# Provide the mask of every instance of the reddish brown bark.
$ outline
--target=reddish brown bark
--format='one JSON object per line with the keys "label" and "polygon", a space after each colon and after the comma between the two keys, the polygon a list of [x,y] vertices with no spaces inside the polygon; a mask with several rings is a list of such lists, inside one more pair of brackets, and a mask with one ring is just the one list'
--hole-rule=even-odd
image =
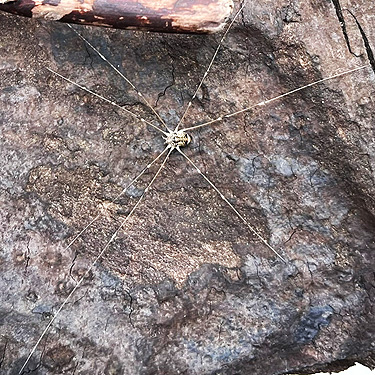
{"label": "reddish brown bark", "polygon": [[96,25],[124,29],[137,29],[151,31],[195,33],[210,33],[220,30],[223,26],[233,7],[233,0],[188,0],[184,1],[168,0],[155,1],[151,0],[86,0],[82,1],[76,0],[19,0],[0,4],[0,10],[24,16],[33,17],[72,23]]}

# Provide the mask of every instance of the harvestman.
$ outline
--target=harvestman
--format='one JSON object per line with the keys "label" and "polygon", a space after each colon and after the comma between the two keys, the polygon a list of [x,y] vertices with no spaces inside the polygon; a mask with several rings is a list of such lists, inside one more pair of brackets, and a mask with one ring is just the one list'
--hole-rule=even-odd
{"label": "harvestman", "polygon": [[[151,161],[111,202],[118,200],[133,185],[156,163],[162,159],[162,162],[145,189],[132,208],[83,275],[57,310],[45,328],[20,369],[19,374],[23,372],[35,351],[60,313],[87,276],[102,257],[116,237],[132,216],[139,206],[166,164],[172,152],[176,151],[183,157],[210,186],[251,232],[284,263],[288,261],[260,234],[245,218],[208,177],[203,173],[192,159],[186,155],[182,148],[187,147],[191,142],[190,131],[209,126],[253,109],[257,107],[261,107],[285,97],[321,83],[370,67],[368,64],[338,73],[257,103],[238,111],[225,114],[201,124],[185,128],[181,128],[184,121],[194,100],[199,92],[207,76],[228,33],[244,6],[243,4],[226,29],[201,80],[189,102],[180,120],[174,129],[170,129],[151,104],[129,79],[122,73],[94,46],[71,26],[68,25],[86,44],[122,78],[126,81],[158,119],[159,126],[141,117],[111,100],[66,77],[47,67],[50,72],[73,85],[125,112],[145,125],[150,126],[162,134],[165,144],[164,150]],[[90,226],[100,218],[102,214],[98,214],[78,233],[66,247],[65,250],[71,247],[83,234]]]}

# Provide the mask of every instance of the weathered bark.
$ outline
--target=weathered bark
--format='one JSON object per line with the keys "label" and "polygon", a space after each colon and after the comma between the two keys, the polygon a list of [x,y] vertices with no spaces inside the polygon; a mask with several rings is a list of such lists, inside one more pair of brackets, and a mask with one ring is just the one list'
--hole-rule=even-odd
{"label": "weathered bark", "polygon": [[187,0],[183,1],[169,0],[156,1],[152,0],[91,0],[87,1],[69,0],[56,1],[52,0],[19,0],[0,3],[0,10],[24,16],[65,22],[127,29],[181,33],[209,33],[221,30],[233,7],[233,0]]}
{"label": "weathered bark", "polygon": [[[374,229],[375,199],[374,74],[371,67],[310,88],[276,102],[190,133],[193,142],[185,151],[248,221],[287,259],[285,265],[257,239],[198,174],[175,152],[136,212],[59,317],[27,366],[35,374],[241,374],[264,375],[339,369],[356,361],[371,363],[374,353]],[[66,25],[37,21],[1,14],[0,23],[1,218],[1,305],[1,372],[15,375],[52,315],[119,226],[156,171],[155,165],[120,201],[110,202],[164,147],[160,133],[45,70],[47,66],[153,122],[154,117],[137,94]],[[350,54],[335,7],[328,2],[276,0],[246,3],[244,11],[232,28],[183,125],[190,126],[237,110],[333,74],[369,63],[362,34],[345,8],[351,9],[367,35],[369,48],[374,45],[373,2],[340,3],[352,52]],[[162,35],[83,27],[78,29],[129,77],[155,107],[170,127],[176,125],[205,71],[221,35]],[[102,215],[77,242],[67,249],[71,240],[99,211]]]}

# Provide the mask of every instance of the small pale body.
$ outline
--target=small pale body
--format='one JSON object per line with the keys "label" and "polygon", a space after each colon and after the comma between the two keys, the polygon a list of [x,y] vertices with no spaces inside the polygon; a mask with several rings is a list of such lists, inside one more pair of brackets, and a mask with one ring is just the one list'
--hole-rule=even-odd
{"label": "small pale body", "polygon": [[167,145],[172,149],[184,147],[188,146],[191,142],[191,137],[189,134],[182,130],[179,130],[175,131],[171,131],[167,136],[165,139]]}

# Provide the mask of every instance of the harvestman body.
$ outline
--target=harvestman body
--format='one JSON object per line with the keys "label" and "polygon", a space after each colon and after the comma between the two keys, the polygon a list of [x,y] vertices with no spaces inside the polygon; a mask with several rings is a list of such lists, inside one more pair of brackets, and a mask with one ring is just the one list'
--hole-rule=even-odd
{"label": "harvestman body", "polygon": [[181,148],[188,146],[191,142],[191,136],[187,133],[182,130],[177,130],[179,131],[171,131],[167,136],[165,139],[166,143],[171,149],[175,149],[179,150]]}
{"label": "harvestman body", "polygon": [[[331,79],[345,75],[368,67],[370,65],[366,65],[345,71],[298,88],[288,92],[260,102],[241,110],[223,115],[204,123],[187,128],[180,129],[185,118],[204,81],[207,76],[216,57],[224,39],[236,19],[242,10],[242,7],[233,19],[226,31],[224,33],[203,77],[189,103],[179,122],[173,130],[169,129],[163,120],[143,95],[137,89],[131,81],[125,76],[111,63],[88,41],[70,26],[75,33],[76,33],[105,61],[133,88],[159,120],[161,127],[157,126],[126,109],[118,104],[54,71],[48,68],[50,72],[81,89],[107,102],[137,119],[143,123],[153,127],[162,135],[166,145],[164,149],[151,163],[146,166],[138,176],[134,178],[131,182],[113,201],[115,201],[126,192],[128,188],[132,185],[153,165],[164,157],[163,161],[144,191],[142,195],[138,199],[129,213],[84,274],[78,281],[68,296],[60,306],[31,350],[30,353],[19,372],[21,374],[27,365],[31,357],[55,320],[72,296],[81,285],[83,281],[103,255],[140,204],[167,162],[169,157],[174,150],[183,156],[216,192],[220,197],[239,218],[253,234],[283,262],[287,263],[287,258],[281,255],[281,251],[274,248],[268,242],[245,218],[222,193],[215,185],[182,150],[192,142],[192,138],[189,132],[196,129],[208,126],[221,121],[224,119],[233,117],[257,107],[263,106],[269,103],[280,99],[284,97]],[[99,213],[73,239],[67,246],[68,249],[100,216]]]}

